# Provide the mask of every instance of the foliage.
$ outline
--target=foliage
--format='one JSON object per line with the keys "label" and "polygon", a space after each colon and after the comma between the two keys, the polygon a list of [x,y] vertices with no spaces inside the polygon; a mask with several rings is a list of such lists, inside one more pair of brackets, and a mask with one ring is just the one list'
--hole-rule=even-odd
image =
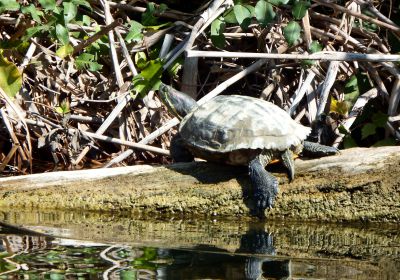
{"label": "foliage", "polygon": [[82,53],[75,59],[75,63],[78,70],[87,69],[94,72],[97,71],[101,70],[103,66],[97,62],[97,60],[96,55],[95,55],[88,53]]}
{"label": "foliage", "polygon": [[211,25],[211,39],[213,43],[216,47],[223,48],[225,45],[225,37],[223,33],[225,29],[226,24],[223,19],[225,18],[221,17],[213,21]]}
{"label": "foliage", "polygon": [[344,100],[338,100],[331,98],[330,113],[335,113],[341,116],[347,116],[347,115],[359,97],[361,92],[367,92],[371,87],[369,83],[367,75],[363,73],[358,73],[350,77],[345,85],[344,92]]}
{"label": "foliage", "polygon": [[[224,47],[225,43],[225,38],[223,34],[226,24],[239,24],[242,29],[246,31],[254,18],[260,26],[265,27],[269,24],[273,23],[276,17],[276,9],[283,5],[289,4],[289,0],[258,0],[254,6],[246,1],[236,1],[235,5],[212,23],[211,30],[211,38],[214,45],[220,48]],[[295,21],[290,21],[284,29],[284,36],[289,45],[292,46],[298,43],[301,35],[301,26]],[[301,20],[304,16],[311,5],[309,1],[297,0],[291,3],[290,6],[294,20]]]}
{"label": "foliage", "polygon": [[[28,140],[42,149],[50,147],[44,154],[35,147],[32,158],[54,162],[58,169],[84,168],[92,159],[100,162],[107,161],[122,150],[119,144],[106,144],[94,139],[88,155],[79,154],[86,144],[83,131],[96,131],[106,118],[117,115],[124,124],[125,139],[134,142],[140,141],[170,118],[158,101],[157,93],[142,100],[149,91],[157,89],[161,80],[176,87],[183,86],[194,88],[192,84],[186,85],[180,76],[186,59],[183,48],[199,17],[210,5],[206,4],[197,11],[192,7],[181,8],[181,3],[174,3],[177,12],[163,4],[141,1],[134,3],[117,1],[109,2],[110,13],[116,21],[120,15],[123,22],[110,32],[105,21],[106,8],[99,1],[77,0],[40,0],[34,1],[0,0],[0,12],[2,16],[0,51],[0,87],[11,97],[24,93],[17,98],[22,114],[29,122],[30,137],[11,113],[9,119],[18,141],[11,139],[0,118],[0,149],[0,161],[6,158],[12,146],[28,147]],[[199,50],[218,50],[226,52],[259,52],[296,54],[317,53],[323,51],[365,52],[398,52],[398,39],[390,29],[347,15],[339,10],[324,6],[325,1],[313,6],[310,0],[235,0],[233,6],[228,7],[210,22],[203,22],[202,33],[195,36],[193,47]],[[343,146],[369,146],[393,143],[393,138],[387,138],[388,107],[396,78],[387,64],[365,62],[341,62],[336,80],[329,94],[329,108],[324,108],[334,122],[326,134],[326,145],[335,139],[336,127],[344,134]],[[304,98],[298,104],[292,116],[305,125],[317,117],[312,105],[321,106],[319,90],[324,82],[328,63],[311,60],[275,59],[229,87],[227,93],[260,96],[277,104],[292,106],[291,101],[306,75],[312,71],[316,74]],[[254,62],[256,58],[200,58],[198,59],[197,86],[191,94],[199,98]],[[358,117],[348,131],[340,126],[362,94],[379,85],[387,89],[386,95],[379,95],[373,109],[369,103],[357,111]],[[6,165],[21,173],[28,172],[25,159],[30,158],[23,148],[17,150]],[[138,162],[163,162],[169,160],[154,153],[136,152],[133,156],[124,160],[123,164],[134,164]],[[399,11],[382,2],[372,4],[396,23],[400,23]],[[122,112],[111,113],[121,107],[115,105],[128,90],[133,98]],[[303,19],[306,15],[310,23],[311,42],[304,40]],[[104,134],[116,138],[122,133],[112,121]],[[170,135],[162,135],[152,143],[168,149]],[[328,26],[335,25],[360,43],[348,40]],[[165,33],[173,36],[172,45],[166,49]],[[350,9],[341,2],[330,2],[326,5],[339,5],[343,8]],[[377,68],[377,73],[367,73],[369,67]],[[397,129],[400,125],[390,118],[389,122]],[[40,145],[42,137],[52,145]],[[365,7],[361,13],[372,16]],[[2,100],[0,106],[9,113]],[[108,35],[112,33],[116,35],[112,41]],[[46,126],[36,126],[31,123],[42,123]],[[75,159],[82,159],[78,168]],[[81,48],[89,39],[91,44]],[[157,102],[147,102],[151,98]],[[47,164],[43,169],[50,170]]]}
{"label": "foliage", "polygon": [[161,82],[161,78],[164,62],[160,59],[153,59],[155,60],[150,60],[146,63],[142,65],[146,66],[142,70],[140,74],[136,75],[133,79],[133,97],[137,94],[143,98],[150,90],[157,90]]}
{"label": "foliage", "polygon": [[156,14],[160,14],[164,12],[166,10],[167,6],[164,4],[162,4],[157,7],[156,7],[154,3],[148,1],[146,11],[142,14],[142,18],[141,21],[144,26],[150,26],[157,25],[158,21]]}
{"label": "foliage", "polygon": [[300,37],[301,30],[301,26],[295,21],[290,21],[287,26],[283,29],[283,33],[289,45],[292,46],[298,43],[298,41]]}
{"label": "foliage", "polygon": [[[314,53],[322,51],[323,47],[318,41],[312,41],[309,47],[309,51],[310,53]],[[307,67],[315,65],[316,61],[315,60],[311,60],[307,59],[308,60],[304,60],[301,62],[303,66]]]}
{"label": "foliage", "polygon": [[257,20],[260,24],[260,25],[265,27],[266,26],[270,23],[272,22],[276,15],[276,14],[273,9],[273,7],[271,3],[263,0],[259,0],[261,1],[258,1],[255,7],[255,12]]}
{"label": "foliage", "polygon": [[250,5],[246,5],[238,4],[233,7],[234,14],[238,23],[243,30],[246,30],[250,24],[251,22],[251,18],[253,17],[254,13],[254,8]]}
{"label": "foliage", "polygon": [[[342,126],[339,126],[339,132],[345,135],[343,144],[344,148],[349,148],[359,146],[368,146],[372,145],[376,146],[385,145],[389,143],[394,144],[393,139],[394,138],[384,139],[384,134],[380,133],[385,130],[388,119],[388,115],[379,110],[373,109],[376,105],[370,102],[364,109],[363,113],[358,116],[350,132]],[[344,87],[344,100],[337,100],[332,97],[330,108],[330,113],[334,113],[340,117],[347,117],[350,110],[356,102],[359,97],[361,92],[367,92],[371,87],[367,75],[363,73],[357,73],[349,78]]]}
{"label": "foliage", "polygon": [[21,43],[27,41],[31,38],[37,36],[48,36],[57,43],[58,47],[56,53],[59,57],[64,58],[73,53],[73,47],[70,43],[71,38],[80,39],[80,33],[75,33],[70,31],[68,24],[74,23],[86,26],[90,24],[90,19],[86,16],[78,15],[78,8],[80,7],[91,10],[91,7],[88,1],[82,0],[70,0],[59,3],[54,0],[39,0],[40,7],[33,4],[31,4],[24,6],[14,2],[4,1],[8,4],[0,3],[0,10],[6,11],[21,10],[19,11],[34,22],[33,26],[26,29],[25,34],[20,39]]}
{"label": "foliage", "polygon": [[350,131],[346,130],[343,126],[339,126],[339,132],[345,135],[343,143],[343,148],[348,148],[360,146],[364,146],[368,147],[370,146],[379,147],[377,146],[395,145],[395,141],[393,137],[386,138],[384,133],[388,120],[388,115],[385,113],[377,109],[377,105],[375,101],[373,101],[368,103],[363,112],[356,120]]}
{"label": "foliage", "polygon": [[311,5],[310,2],[306,1],[295,1],[292,8],[292,14],[295,20],[301,20],[305,15],[308,9]]}
{"label": "foliage", "polygon": [[129,31],[125,38],[125,39],[128,43],[133,42],[141,42],[143,39],[143,28],[144,28],[142,24],[134,20],[132,20],[127,24],[131,27],[129,27]]}
{"label": "foliage", "polygon": [[358,73],[355,75],[351,76],[347,83],[346,83],[344,92],[345,96],[345,101],[349,102],[351,106],[353,105],[359,96],[361,92],[365,92],[369,90],[371,86],[369,82],[368,77],[365,73]]}
{"label": "foliage", "polygon": [[70,103],[66,100],[68,99],[64,99],[60,104],[60,105],[55,108],[56,112],[62,115],[66,115],[66,114],[70,113]]}
{"label": "foliage", "polygon": [[20,5],[17,0],[0,0],[0,14],[5,12],[8,11],[16,11],[20,9]]}
{"label": "foliage", "polygon": [[22,76],[20,72],[13,62],[11,62],[6,59],[0,51],[0,86],[8,96],[13,97],[18,93],[21,87],[22,83]]}

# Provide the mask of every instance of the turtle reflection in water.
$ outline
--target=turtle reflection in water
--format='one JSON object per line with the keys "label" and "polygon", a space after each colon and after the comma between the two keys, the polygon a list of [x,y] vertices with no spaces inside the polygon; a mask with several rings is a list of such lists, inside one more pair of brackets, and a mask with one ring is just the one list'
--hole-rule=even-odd
{"label": "turtle reflection in water", "polygon": [[178,134],[172,139],[170,151],[173,160],[177,162],[184,162],[193,161],[194,156],[215,162],[221,162],[232,165],[246,165],[249,169],[249,173],[253,189],[253,198],[256,207],[255,214],[263,217],[265,208],[271,208],[278,192],[278,180],[271,174],[265,170],[265,166],[274,159],[280,159],[288,171],[289,180],[293,180],[295,171],[294,166],[293,154],[304,152],[312,156],[326,156],[338,153],[337,149],[304,140],[310,132],[310,128],[301,125],[292,120],[286,112],[272,103],[252,97],[235,95],[223,96],[218,96],[199,106],[195,100],[165,84],[161,84],[159,91],[161,98],[171,112],[181,120]]}

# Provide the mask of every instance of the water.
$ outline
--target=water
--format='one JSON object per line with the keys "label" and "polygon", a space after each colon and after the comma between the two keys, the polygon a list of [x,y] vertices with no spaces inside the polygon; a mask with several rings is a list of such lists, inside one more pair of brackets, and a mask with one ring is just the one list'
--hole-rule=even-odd
{"label": "water", "polygon": [[1,243],[0,252],[0,279],[400,279],[400,240],[399,227],[394,225],[356,225],[318,224],[280,222],[259,222],[238,220],[198,219],[178,219],[162,220],[155,217],[144,219],[142,217],[114,216],[110,214],[61,212],[8,211],[0,213],[1,221],[14,225],[22,225],[25,230],[18,228],[1,227],[0,232]]}

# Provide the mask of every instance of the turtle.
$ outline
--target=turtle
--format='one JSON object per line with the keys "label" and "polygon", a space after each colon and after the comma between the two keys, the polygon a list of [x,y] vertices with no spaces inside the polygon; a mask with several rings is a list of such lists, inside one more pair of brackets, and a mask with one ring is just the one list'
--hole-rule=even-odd
{"label": "turtle", "polygon": [[273,103],[257,98],[241,95],[219,95],[199,106],[196,101],[188,95],[161,82],[159,93],[161,99],[171,113],[181,120],[177,134],[171,139],[170,150],[170,155],[175,162],[188,162],[193,161],[195,157],[204,159],[208,161],[223,163],[231,165],[243,165],[248,167],[251,184],[253,189],[252,196],[255,206],[253,211],[256,216],[263,216],[266,209],[273,207],[278,191],[278,180],[264,168],[275,159],[280,159],[287,169],[289,181],[293,181],[295,172],[294,161],[294,154],[305,154],[318,157],[332,155],[339,153],[338,149],[305,140],[311,129],[298,123],[291,118],[288,113]]}

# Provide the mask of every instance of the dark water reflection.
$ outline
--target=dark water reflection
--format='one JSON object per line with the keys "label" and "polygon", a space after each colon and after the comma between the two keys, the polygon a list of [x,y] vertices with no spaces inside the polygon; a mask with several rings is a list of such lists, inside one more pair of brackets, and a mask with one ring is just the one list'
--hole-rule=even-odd
{"label": "dark water reflection", "polygon": [[25,232],[19,228],[1,227],[0,236],[2,245],[0,249],[0,279],[317,279],[400,279],[400,235],[398,226],[371,225],[367,226],[270,222],[260,223],[238,220],[225,221],[196,219],[188,220],[165,220],[155,219],[147,220],[136,217],[125,217],[94,213],[36,212],[7,211],[0,214],[1,221],[14,225],[24,226]]}

